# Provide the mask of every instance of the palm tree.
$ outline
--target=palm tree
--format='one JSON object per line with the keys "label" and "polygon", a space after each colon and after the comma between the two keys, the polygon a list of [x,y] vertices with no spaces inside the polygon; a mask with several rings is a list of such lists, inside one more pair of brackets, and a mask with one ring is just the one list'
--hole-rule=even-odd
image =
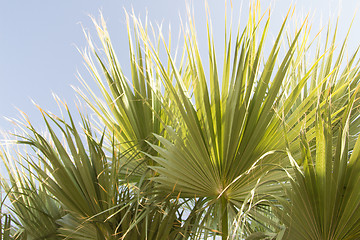
{"label": "palm tree", "polygon": [[[328,192],[314,193],[314,187],[330,181],[331,171],[318,178],[314,171],[322,172],[324,166],[347,164],[346,155],[359,147],[354,136],[358,133],[357,90],[360,67],[355,54],[343,64],[347,36],[338,52],[335,48],[336,29],[332,38],[330,28],[327,33],[325,46],[313,46],[307,20],[293,34],[286,31],[292,9],[288,13],[270,49],[264,50],[269,44],[267,38],[270,20],[270,10],[261,13],[259,1],[250,5],[249,17],[246,26],[233,34],[231,26],[225,33],[224,60],[219,68],[210,23],[208,21],[208,72],[199,50],[193,18],[189,12],[189,29],[183,32],[183,50],[179,61],[172,55],[171,40],[166,41],[160,31],[157,35],[154,30],[155,42],[149,35],[153,26],[144,25],[136,18],[127,14],[131,70],[131,81],[125,77],[115,54],[103,19],[98,23],[94,21],[105,55],[104,59],[87,35],[91,52],[82,52],[85,61],[102,94],[102,98],[96,95],[81,77],[85,90],[76,90],[101,121],[94,123],[81,114],[82,130],[78,130],[65,104],[68,121],[42,111],[49,136],[42,134],[27,121],[25,135],[20,136],[19,143],[30,146],[35,152],[21,157],[29,164],[25,171],[15,166],[13,173],[18,176],[2,183],[13,202],[13,211],[17,227],[25,236],[37,236],[26,220],[30,214],[34,222],[49,222],[55,238],[90,239],[204,239],[220,236],[224,239],[262,238],[278,236],[296,237],[302,225],[292,223],[300,216],[291,214],[294,208],[307,205],[314,198],[334,197],[333,206],[343,206],[349,214],[346,220],[358,221],[351,215],[358,192],[354,186],[346,190],[348,205],[337,205],[340,194],[336,190],[343,186],[344,180]],[[354,165],[347,183],[356,179],[356,152],[347,165]],[[310,190],[312,194],[306,202],[297,202],[298,196]],[[308,49],[316,49],[315,57],[309,61]],[[342,160],[332,160],[332,145],[337,146],[334,156]],[[319,224],[329,220],[330,214],[319,218]],[[322,200],[316,207],[316,215],[324,206]],[[345,235],[355,237],[359,227],[354,223],[354,235]],[[324,117],[326,123],[322,125],[320,119]]]}

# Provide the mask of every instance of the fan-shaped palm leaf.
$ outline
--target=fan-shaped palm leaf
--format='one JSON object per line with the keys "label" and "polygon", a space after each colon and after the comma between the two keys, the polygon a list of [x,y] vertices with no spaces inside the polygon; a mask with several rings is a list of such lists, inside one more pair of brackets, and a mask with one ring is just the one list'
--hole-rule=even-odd
{"label": "fan-shaped palm leaf", "polygon": [[[235,41],[235,47],[232,64],[230,54],[232,39],[230,35],[226,43],[222,83],[218,75],[217,64],[212,36],[208,25],[209,58],[210,72],[207,80],[197,43],[194,24],[190,21],[190,34],[185,35],[184,45],[186,50],[186,68],[178,68],[170,54],[170,48],[165,44],[171,68],[170,74],[157,51],[152,52],[170,99],[179,111],[183,122],[183,129],[177,129],[171,126],[166,126],[168,137],[156,135],[162,146],[149,143],[161,156],[149,156],[161,166],[151,167],[160,174],[153,179],[160,184],[159,191],[175,189],[174,194],[189,197],[208,197],[210,207],[221,208],[223,238],[227,238],[228,221],[242,209],[252,191],[256,188],[256,193],[260,196],[279,191],[280,186],[272,181],[281,181],[283,175],[273,170],[276,164],[284,165],[284,159],[276,150],[286,149],[285,136],[289,142],[297,141],[300,128],[299,119],[306,117],[306,126],[309,130],[311,140],[314,136],[315,130],[314,126],[316,110],[312,104],[319,99],[321,105],[328,104],[317,95],[332,96],[336,105],[331,116],[332,120],[338,122],[339,113],[343,112],[348,100],[343,97],[345,91],[352,92],[359,78],[354,76],[358,71],[358,66],[354,69],[347,68],[338,82],[336,72],[340,64],[343,52],[341,52],[335,66],[331,66],[332,52],[326,56],[325,65],[326,70],[322,71],[316,83],[308,82],[313,70],[318,67],[322,56],[314,59],[313,63],[308,70],[291,78],[289,74],[300,68],[295,62],[304,57],[304,47],[297,48],[300,36],[307,36],[306,21],[290,42],[283,57],[279,55],[282,36],[287,20],[283,23],[269,54],[265,59],[262,67],[263,50],[270,18],[266,20],[261,31],[261,19],[259,5],[254,4],[246,27],[242,32],[238,32]],[[144,43],[152,49],[154,45],[147,37],[146,32],[139,23],[138,31],[142,33]],[[324,86],[332,85],[335,90],[328,92],[324,91]],[[283,132],[284,121],[287,131],[286,137]],[[252,218],[256,218],[256,214],[252,212]],[[295,109],[294,102],[299,102]],[[187,88],[189,82],[192,88]],[[305,90],[310,93],[304,95]],[[307,90],[308,85],[313,86]]]}
{"label": "fan-shaped palm leaf", "polygon": [[[295,173],[294,177],[291,177],[291,189],[287,189],[287,195],[290,201],[282,200],[283,208],[279,213],[282,220],[288,228],[284,238],[289,239],[358,239],[360,235],[359,214],[360,209],[359,202],[360,193],[356,184],[359,180],[359,162],[358,157],[360,148],[360,142],[359,137],[352,151],[349,147],[351,139],[349,135],[349,128],[352,123],[351,120],[352,104],[357,101],[355,92],[351,99],[351,103],[343,115],[340,126],[340,131],[335,135],[332,130],[333,127],[330,120],[329,110],[333,106],[328,104],[322,109],[318,105],[316,127],[316,153],[312,155],[306,132],[302,132],[302,140],[301,147],[303,153],[301,159],[303,163],[303,168],[299,167],[289,152],[289,154]],[[336,139],[336,145],[333,144],[332,138]],[[330,97],[327,101],[331,101]]]}

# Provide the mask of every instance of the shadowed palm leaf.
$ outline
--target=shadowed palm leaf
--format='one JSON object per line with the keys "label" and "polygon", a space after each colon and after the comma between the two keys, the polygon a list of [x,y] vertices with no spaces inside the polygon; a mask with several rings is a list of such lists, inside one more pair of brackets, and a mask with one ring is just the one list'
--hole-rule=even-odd
{"label": "shadowed palm leaf", "polygon": [[[349,129],[351,122],[352,103],[356,104],[356,94],[352,94],[351,103],[344,113],[341,121],[338,133],[334,134],[329,113],[332,105],[328,104],[322,108],[318,105],[316,127],[316,149],[314,153],[310,148],[305,130],[302,134],[302,140],[301,144],[302,152],[301,162],[303,162],[303,168],[299,167],[293,157],[289,154],[295,174],[291,179],[291,188],[286,191],[289,201],[281,200],[284,209],[278,212],[287,229],[285,236],[286,239],[358,239],[360,235],[359,215],[360,207],[360,192],[356,184],[360,179],[359,166],[360,142],[359,137],[352,151],[349,147],[350,143]],[[336,144],[333,144],[332,138],[336,140]],[[327,101],[331,101],[330,97]]]}

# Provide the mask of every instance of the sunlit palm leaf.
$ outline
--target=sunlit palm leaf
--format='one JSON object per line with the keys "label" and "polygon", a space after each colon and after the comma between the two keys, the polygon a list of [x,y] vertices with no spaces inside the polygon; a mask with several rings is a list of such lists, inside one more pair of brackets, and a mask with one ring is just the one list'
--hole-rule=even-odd
{"label": "sunlit palm leaf", "polygon": [[[286,24],[285,20],[272,47],[262,66],[263,51],[270,18],[267,19],[261,31],[261,22],[258,17],[260,13],[259,6],[254,4],[246,27],[243,31],[237,33],[233,63],[229,63],[230,56],[225,56],[221,92],[213,41],[210,30],[208,31],[209,49],[210,78],[207,80],[197,43],[194,25],[190,19],[190,34],[185,36],[184,44],[186,49],[186,68],[178,68],[170,55],[170,48],[165,44],[172,70],[170,74],[157,51],[152,52],[171,100],[179,111],[184,124],[184,129],[176,129],[170,126],[165,127],[169,137],[156,135],[162,146],[149,143],[161,156],[151,156],[160,166],[153,167],[160,175],[153,179],[160,184],[160,189],[175,189],[174,195],[207,197],[214,204],[221,207],[225,216],[230,208],[235,214],[243,205],[250,192],[256,187],[257,195],[265,195],[273,192],[279,192],[280,185],[275,184],[271,181],[281,181],[283,175],[273,170],[276,164],[285,165],[282,155],[273,150],[284,150],[288,142],[299,141],[298,133],[303,125],[298,121],[306,116],[305,123],[310,132],[309,137],[314,139],[316,111],[312,104],[319,99],[321,105],[326,104],[325,97],[331,95],[336,103],[330,118],[338,122],[337,118],[347,104],[346,92],[352,92],[359,76],[352,78],[358,71],[358,67],[351,69],[351,61],[338,82],[336,72],[342,57],[342,51],[335,66],[331,66],[332,53],[326,56],[326,60],[315,58],[310,68],[301,75],[295,75],[293,79],[289,78],[289,74],[302,66],[292,65],[296,58],[303,59],[305,47],[297,49],[299,38],[303,30],[307,36],[308,29],[303,25],[295,34],[282,58],[279,56],[281,39]],[[326,70],[315,84],[309,83],[312,72],[319,64],[326,64]],[[138,25],[144,41],[150,48],[154,45],[147,37],[143,28]],[[225,52],[230,54],[231,40],[230,35]],[[333,85],[335,90],[324,92],[324,86]],[[286,140],[283,132],[284,120],[287,129]],[[227,227],[226,218],[222,221],[224,232]],[[308,94],[303,94],[308,85],[314,87],[307,90]],[[185,88],[190,81],[192,88]],[[295,101],[300,103],[294,108]],[[323,97],[318,99],[319,94]]]}
{"label": "sunlit palm leaf", "polygon": [[[128,28],[131,74],[131,80],[127,79],[122,72],[120,64],[116,57],[109,37],[104,19],[101,16],[101,23],[99,24],[94,20],[95,25],[105,53],[105,59],[102,59],[97,50],[90,39],[88,38],[90,49],[96,58],[96,62],[100,65],[100,72],[88,53],[84,51],[83,56],[89,70],[99,87],[105,101],[104,103],[90,88],[84,80],[81,81],[85,87],[88,95],[78,89],[77,91],[85,100],[108,129],[107,134],[110,138],[114,136],[118,140],[120,149],[129,152],[128,158],[132,158],[132,161],[128,162],[127,171],[136,175],[140,175],[147,169],[143,163],[151,164],[151,158],[144,161],[144,157],[139,151],[148,152],[151,150],[144,140],[156,141],[151,133],[163,133],[162,123],[168,121],[170,114],[163,117],[163,98],[160,85],[161,81],[158,74],[154,68],[153,63],[149,57],[149,48],[142,49],[142,45],[135,29],[134,32],[134,42],[131,38],[132,34],[129,23]],[[107,85],[102,81],[104,75]]]}

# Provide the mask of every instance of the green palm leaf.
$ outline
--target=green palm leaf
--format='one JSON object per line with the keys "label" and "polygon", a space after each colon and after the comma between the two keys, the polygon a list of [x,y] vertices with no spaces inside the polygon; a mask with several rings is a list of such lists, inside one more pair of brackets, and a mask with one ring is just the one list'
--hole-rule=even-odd
{"label": "green palm leaf", "polygon": [[[299,168],[292,156],[289,154],[295,173],[294,177],[291,180],[291,189],[286,190],[289,201],[281,200],[284,208],[279,213],[282,220],[288,228],[284,238],[299,239],[356,239],[360,236],[359,215],[359,192],[355,184],[359,178],[359,172],[355,170],[358,166],[357,156],[359,153],[359,141],[358,139],[350,156],[350,141],[349,130],[351,122],[352,108],[356,101],[356,92],[351,97],[350,104],[344,113],[342,119],[337,136],[332,132],[332,125],[329,117],[330,103],[323,108],[318,107],[316,125],[316,153],[312,155],[306,132],[302,132],[302,161],[305,163],[303,169]],[[332,138],[336,138],[336,145],[333,144]]]}
{"label": "green palm leaf", "polygon": [[10,159],[9,153],[3,149],[1,156],[8,172],[9,182],[2,179],[1,183],[11,203],[10,209],[13,214],[12,221],[14,226],[10,226],[10,216],[6,217],[5,226],[11,230],[14,239],[62,239],[56,235],[59,225],[55,222],[64,215],[64,211],[59,202],[55,200],[49,191],[47,191],[42,182],[38,180],[29,164],[26,168],[22,160],[20,159],[24,157],[17,152],[19,159]]}

